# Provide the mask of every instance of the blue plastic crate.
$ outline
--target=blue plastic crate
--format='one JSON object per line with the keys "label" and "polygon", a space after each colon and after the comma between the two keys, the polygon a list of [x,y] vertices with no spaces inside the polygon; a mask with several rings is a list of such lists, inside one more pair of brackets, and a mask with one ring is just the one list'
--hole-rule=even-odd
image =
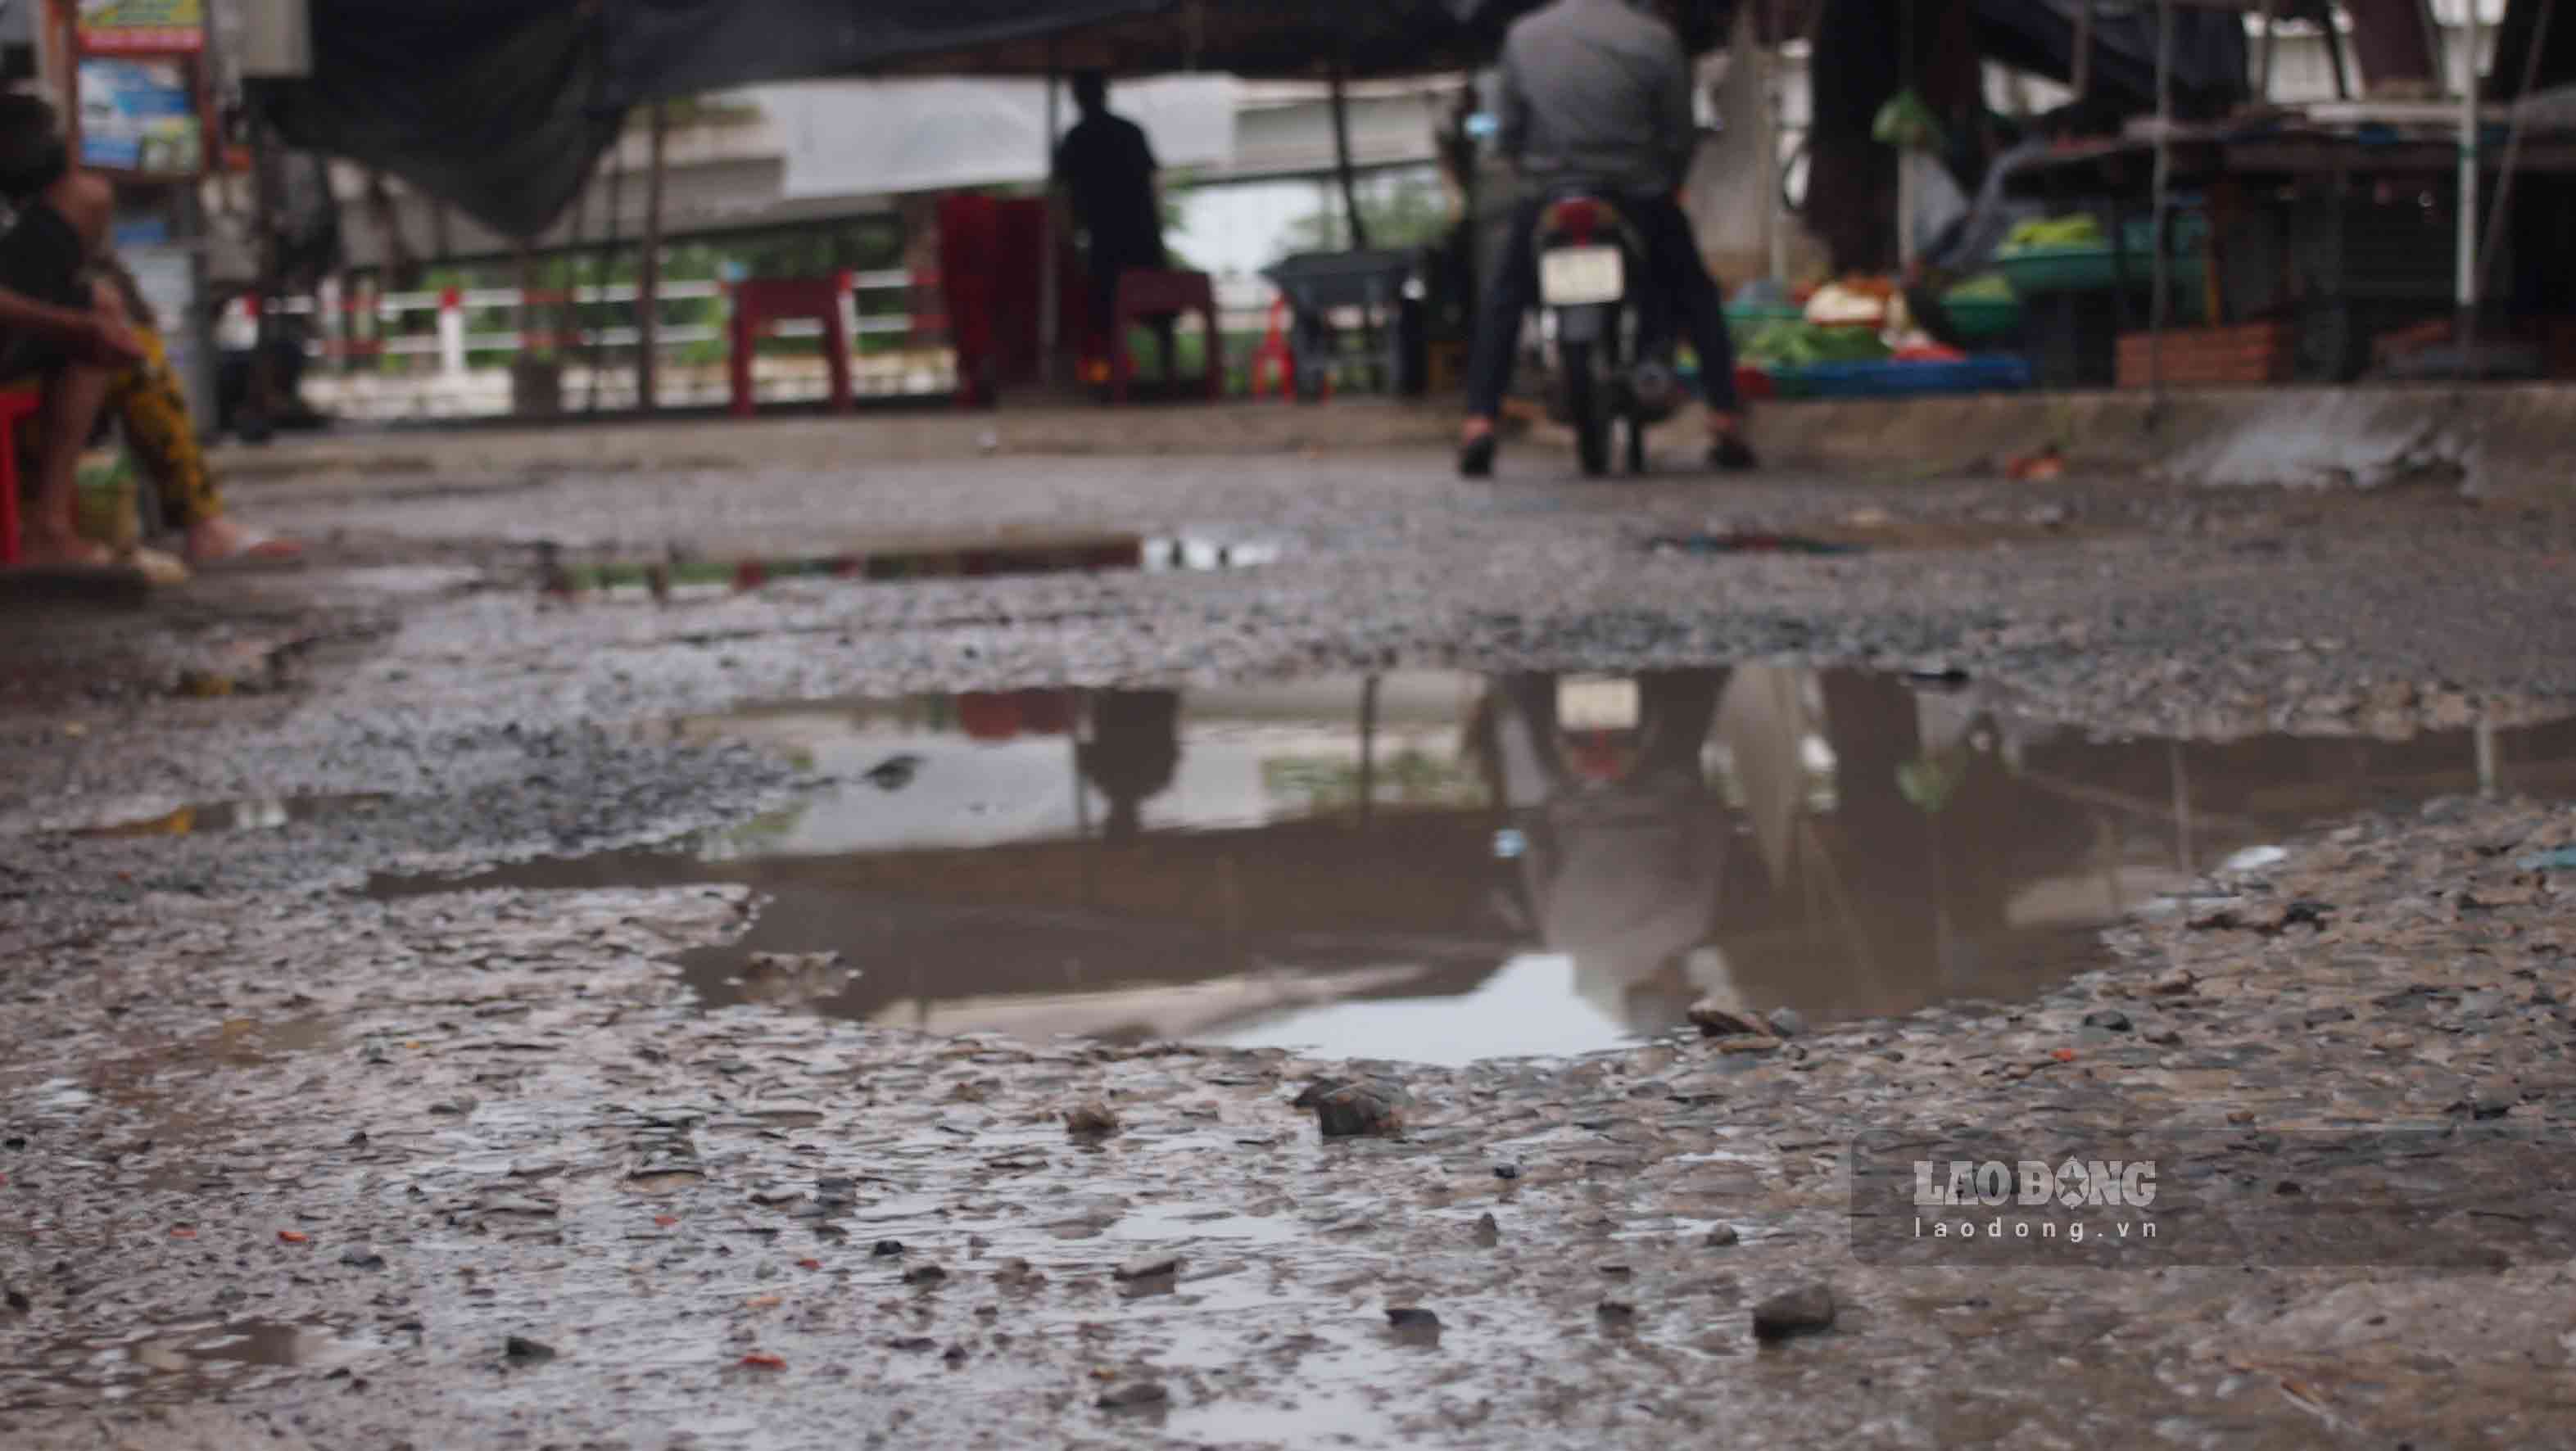
{"label": "blue plastic crate", "polygon": [[1881,362],[1819,365],[1778,373],[1777,380],[1785,386],[1794,383],[1803,395],[1819,397],[1867,397],[1957,394],[2024,389],[2032,384],[2029,362],[2020,356],[1998,354],[1973,357],[1961,362]]}

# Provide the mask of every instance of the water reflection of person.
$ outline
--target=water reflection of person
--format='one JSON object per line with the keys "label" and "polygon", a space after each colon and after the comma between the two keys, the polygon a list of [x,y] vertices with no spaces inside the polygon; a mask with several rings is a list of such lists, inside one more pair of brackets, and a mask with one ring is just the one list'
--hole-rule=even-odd
{"label": "water reflection of person", "polygon": [[1523,882],[1544,947],[1573,959],[1577,990],[1635,1033],[1659,1032],[1680,1022],[1691,1003],[1715,985],[1711,960],[1698,950],[1711,932],[1728,837],[1722,802],[1706,781],[1701,756],[1728,674],[1718,670],[1648,672],[1636,678],[1639,716],[1621,751],[1587,776],[1566,758],[1554,674],[1509,675],[1495,682],[1481,743],[1496,796],[1523,826]]}
{"label": "water reflection of person", "polygon": [[1104,834],[1111,841],[1131,841],[1141,833],[1141,803],[1172,785],[1181,753],[1178,737],[1179,694],[1172,691],[1109,690],[1097,693],[1091,700],[1089,738],[1077,745],[1077,764],[1082,776],[1109,802]]}

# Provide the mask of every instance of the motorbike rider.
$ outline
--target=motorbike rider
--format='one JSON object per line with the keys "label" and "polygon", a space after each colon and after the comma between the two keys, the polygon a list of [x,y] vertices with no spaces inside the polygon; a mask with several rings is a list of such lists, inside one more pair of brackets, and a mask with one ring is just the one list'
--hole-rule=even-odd
{"label": "motorbike rider", "polygon": [[1678,195],[1697,142],[1689,59],[1675,31],[1635,0],[1556,0],[1513,24],[1502,54],[1499,143],[1530,191],[1515,210],[1505,251],[1485,291],[1475,329],[1468,376],[1469,406],[1459,451],[1460,472],[1472,478],[1490,474],[1498,443],[1495,427],[1525,313],[1538,293],[1533,241],[1550,191],[1561,186],[1605,187],[1642,240],[1650,273],[1649,307],[1677,307],[1696,353],[1711,423],[1710,463],[1725,470],[1755,467],[1734,385],[1734,361],[1719,289],[1705,266]]}

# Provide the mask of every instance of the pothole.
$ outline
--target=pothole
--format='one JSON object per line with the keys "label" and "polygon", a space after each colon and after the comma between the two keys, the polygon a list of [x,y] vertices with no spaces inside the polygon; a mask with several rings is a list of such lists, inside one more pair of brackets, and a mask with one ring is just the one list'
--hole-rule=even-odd
{"label": "pothole", "polygon": [[622,852],[525,862],[469,877],[377,877],[373,894],[740,883],[767,899],[740,941],[684,956],[686,976],[710,1008],[752,1002],[920,1030],[1181,1040],[1435,1062],[1592,1051],[1671,1031],[1700,998],[1823,1021],[1906,1013],[1944,1000],[2028,998],[2103,960],[2096,929],[2219,868],[2273,865],[2280,840],[2353,811],[2482,792],[2567,793],[2576,782],[2576,724],[2416,737],[2105,742],[2023,719],[1975,689],[1923,688],[1903,677],[1754,666],[1609,677],[1410,674],[1191,691],[1065,690],[782,704],[679,723],[684,739],[741,739],[782,751],[836,783],[787,810],[678,852]]}

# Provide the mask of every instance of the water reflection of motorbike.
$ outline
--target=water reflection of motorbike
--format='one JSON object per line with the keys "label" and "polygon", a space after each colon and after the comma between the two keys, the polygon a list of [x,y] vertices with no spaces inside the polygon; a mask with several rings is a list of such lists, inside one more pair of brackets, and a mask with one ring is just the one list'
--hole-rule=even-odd
{"label": "water reflection of motorbike", "polygon": [[1708,788],[1700,757],[1726,676],[1722,670],[1652,672],[1636,678],[1637,712],[1634,726],[1605,733],[1616,737],[1605,755],[1598,739],[1587,740],[1587,765],[1579,769],[1567,753],[1572,734],[1561,725],[1556,675],[1515,675],[1496,681],[1485,746],[1490,778],[1521,835],[1520,867],[1537,934],[1547,949],[1573,960],[1576,991],[1635,1033],[1656,1033],[1681,1022],[1692,1002],[1725,986],[1717,963],[1700,949],[1711,933],[1729,837],[1722,800]]}

